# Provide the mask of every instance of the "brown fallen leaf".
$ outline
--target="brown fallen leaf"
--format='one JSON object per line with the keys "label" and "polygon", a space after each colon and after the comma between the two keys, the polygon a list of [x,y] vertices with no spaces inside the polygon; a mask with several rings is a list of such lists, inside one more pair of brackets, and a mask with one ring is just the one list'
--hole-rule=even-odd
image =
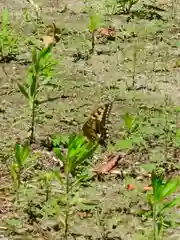
{"label": "brown fallen leaf", "polygon": [[116,31],[115,33],[115,28],[111,27],[106,27],[108,28],[105,27],[103,28],[101,28],[97,29],[97,34],[102,37],[106,37],[108,39],[114,40],[115,39]]}
{"label": "brown fallen leaf", "polygon": [[126,155],[123,153],[113,153],[115,154],[110,154],[104,157],[105,160],[100,165],[96,167],[95,166],[94,172],[96,172],[98,174],[105,174],[109,172],[116,166],[118,161],[124,157]]}

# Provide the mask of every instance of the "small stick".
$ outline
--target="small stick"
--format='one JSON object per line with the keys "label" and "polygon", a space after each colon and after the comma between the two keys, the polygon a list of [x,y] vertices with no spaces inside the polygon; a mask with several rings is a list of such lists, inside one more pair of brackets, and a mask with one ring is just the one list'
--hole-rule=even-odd
{"label": "small stick", "polygon": [[36,4],[35,4],[33,0],[27,0],[35,9],[38,17],[39,15],[40,17],[40,7]]}

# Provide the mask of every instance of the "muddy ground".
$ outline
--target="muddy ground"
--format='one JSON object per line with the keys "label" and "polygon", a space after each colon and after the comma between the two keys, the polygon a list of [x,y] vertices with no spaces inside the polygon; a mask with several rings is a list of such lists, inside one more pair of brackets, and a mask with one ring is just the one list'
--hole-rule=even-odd
{"label": "muddy ground", "polygon": [[[1,13],[6,6],[9,11],[10,23],[16,31],[19,37],[17,60],[6,63],[0,62],[0,150],[0,175],[1,179],[0,196],[0,239],[63,239],[63,227],[62,223],[57,229],[57,219],[56,214],[48,213],[53,210],[47,206],[43,216],[39,217],[38,221],[30,222],[27,204],[27,198],[38,202],[40,189],[37,189],[36,196],[27,193],[19,208],[13,203],[14,195],[11,188],[12,184],[8,169],[8,165],[13,157],[13,148],[17,138],[25,139],[29,128],[30,114],[27,102],[18,89],[17,84],[25,80],[31,57],[31,47],[30,40],[40,46],[40,39],[44,32],[45,26],[55,21],[57,27],[61,29],[61,38],[52,52],[58,61],[52,81],[52,85],[43,89],[41,93],[41,99],[57,97],[55,101],[47,101],[39,107],[35,135],[39,137],[54,133],[67,134],[74,132],[80,132],[84,122],[95,107],[108,100],[115,100],[110,118],[110,128],[111,140],[108,147],[108,152],[127,151],[121,148],[120,141],[126,133],[123,127],[122,117],[125,113],[136,114],[138,118],[138,127],[132,135],[133,147],[126,159],[126,164],[120,165],[117,169],[132,173],[136,167],[140,169],[142,163],[160,163],[166,171],[166,175],[179,175],[179,143],[174,140],[179,123],[180,83],[180,5],[177,1],[140,1],[134,6],[129,14],[123,14],[112,8],[112,3],[105,7],[105,1],[92,0],[89,4],[95,12],[99,11],[103,17],[102,27],[114,26],[117,35],[112,41],[103,36],[97,39],[94,54],[90,55],[91,42],[88,27],[89,18],[87,5],[82,1],[54,1],[37,1],[42,11],[42,21],[37,22],[33,7],[24,0],[5,0],[0,2]],[[142,191],[143,186],[150,184],[150,178],[141,179],[137,169],[136,174],[129,174],[123,179],[117,175],[108,174],[102,182],[97,180],[90,182],[90,186],[80,188],[79,194],[89,200],[99,200],[102,213],[97,218],[97,208],[78,205],[76,214],[72,215],[69,239],[106,239],[139,240],[152,239],[152,219],[139,214],[140,210],[147,208],[146,199],[147,193]],[[173,240],[180,240],[180,230],[177,225],[166,229],[162,239]],[[167,213],[168,218],[175,222],[179,222],[179,208],[175,208]],[[130,182],[138,187],[133,191],[127,191],[127,186]],[[37,176],[32,175],[30,179],[32,185],[35,184]],[[8,221],[16,218],[15,226]],[[49,164],[49,158],[43,160],[44,164]],[[158,8],[147,8],[152,4]],[[25,7],[28,14],[25,19]],[[83,215],[85,209],[87,214]]]}

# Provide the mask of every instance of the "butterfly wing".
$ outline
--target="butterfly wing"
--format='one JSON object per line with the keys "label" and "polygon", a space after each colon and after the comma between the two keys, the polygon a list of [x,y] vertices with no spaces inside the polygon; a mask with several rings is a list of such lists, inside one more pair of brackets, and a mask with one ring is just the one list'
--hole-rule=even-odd
{"label": "butterfly wing", "polygon": [[100,137],[101,130],[100,121],[98,113],[99,113],[98,111],[99,107],[95,112],[93,112],[89,118],[85,123],[83,126],[83,132],[84,134],[89,140],[94,141],[98,141]]}
{"label": "butterfly wing", "polygon": [[109,117],[112,107],[112,102],[105,104],[105,110],[102,118],[101,125],[101,134],[99,142],[99,144],[106,148],[107,146],[109,136],[108,127],[107,129],[107,124]]}
{"label": "butterfly wing", "polygon": [[112,102],[110,103],[108,103],[101,106],[95,111],[91,114],[90,118],[85,123],[83,127],[83,132],[84,134],[89,140],[94,141],[98,141],[100,145],[105,145],[105,139],[107,139],[107,130],[106,125],[112,106]]}

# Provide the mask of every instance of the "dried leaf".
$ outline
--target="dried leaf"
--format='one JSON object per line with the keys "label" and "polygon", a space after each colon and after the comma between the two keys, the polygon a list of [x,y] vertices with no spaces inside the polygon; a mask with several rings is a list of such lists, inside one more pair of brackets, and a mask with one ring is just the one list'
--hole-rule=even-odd
{"label": "dried leaf", "polygon": [[130,191],[135,189],[136,187],[134,185],[130,184],[127,185],[127,190]]}
{"label": "dried leaf", "polygon": [[45,49],[46,48],[50,45],[54,45],[52,46],[56,45],[56,44],[60,39],[59,34],[61,33],[60,29],[56,27],[55,23],[51,23],[53,24],[47,26],[47,28],[45,32],[45,34],[42,38]]}
{"label": "dried leaf", "polygon": [[117,153],[115,154],[111,154],[107,156],[103,157],[105,158],[105,160],[100,166],[96,167],[94,171],[98,173],[104,174],[110,172],[117,164],[118,160],[122,158],[123,156],[124,158],[124,153],[123,155],[119,153],[117,155]]}
{"label": "dried leaf", "polygon": [[56,43],[56,38],[55,40],[54,36],[43,36],[43,39],[42,37],[44,46],[46,48],[50,45],[55,45]]}
{"label": "dried leaf", "polygon": [[100,28],[97,30],[97,34],[101,36],[102,37],[106,37],[108,39],[114,40],[115,38],[116,33],[114,28],[109,28],[111,27],[107,28]]}
{"label": "dried leaf", "polygon": [[146,186],[142,189],[145,191],[151,191],[152,190],[152,186]]}

